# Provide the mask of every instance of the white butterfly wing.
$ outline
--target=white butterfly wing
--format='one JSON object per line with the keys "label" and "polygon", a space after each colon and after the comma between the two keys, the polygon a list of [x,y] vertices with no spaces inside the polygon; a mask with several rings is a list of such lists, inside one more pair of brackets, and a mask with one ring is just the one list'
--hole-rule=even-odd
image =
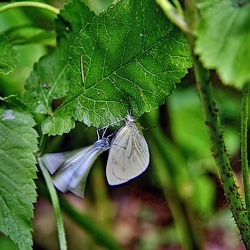
{"label": "white butterfly wing", "polygon": [[73,193],[79,196],[84,197],[84,193],[86,181],[91,168],[96,158],[104,151],[97,148],[92,148],[92,150],[85,155],[84,159],[82,159],[81,164],[79,161],[79,166],[73,174],[69,183],[68,190],[69,190]]}
{"label": "white butterfly wing", "polygon": [[50,174],[54,174],[59,167],[66,161],[65,154],[63,153],[47,153],[49,154],[45,154],[41,157],[44,164],[50,173]]}
{"label": "white butterfly wing", "polygon": [[85,148],[83,149],[77,150],[69,152],[51,153],[44,154],[41,158],[44,164],[52,176],[62,165],[66,165],[65,164],[68,159],[69,162],[70,158],[77,158],[77,155],[81,155],[87,149]]}
{"label": "white butterfly wing", "polygon": [[108,149],[110,143],[108,138],[103,138],[92,145],[81,150],[71,152],[59,153],[46,154],[42,156],[42,160],[44,164],[51,174],[53,174],[52,179],[53,183],[61,192],[65,192],[69,190],[79,196],[84,197],[84,192],[86,180],[90,170],[93,164],[96,159],[100,154]]}
{"label": "white butterfly wing", "polygon": [[107,165],[106,173],[108,182],[111,185],[116,185],[124,183],[131,179],[136,177],[146,170],[149,164],[149,151],[147,143],[144,137],[140,132],[135,123],[130,123],[119,130],[112,142],[108,160]]}
{"label": "white butterfly wing", "polygon": [[[77,180],[75,179],[79,178],[79,183],[82,176],[77,175],[78,169],[81,168],[85,172],[88,167],[89,166],[84,163],[87,162],[90,155],[89,151],[91,151],[92,146],[90,146],[79,151],[75,154],[72,157],[68,158],[71,153],[72,152],[46,154],[42,156],[42,160],[44,164],[51,174],[53,174],[52,179],[53,184],[62,192],[65,192],[69,190],[69,189],[72,185],[76,185]],[[89,169],[91,166],[90,164]]]}

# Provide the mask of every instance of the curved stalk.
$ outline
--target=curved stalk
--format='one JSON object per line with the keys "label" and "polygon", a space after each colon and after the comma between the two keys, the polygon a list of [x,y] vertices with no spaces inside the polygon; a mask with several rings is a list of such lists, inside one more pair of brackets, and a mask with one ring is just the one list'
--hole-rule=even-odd
{"label": "curved stalk", "polygon": [[188,26],[184,18],[183,11],[178,3],[178,1],[174,1],[174,2],[177,7],[176,9],[169,1],[165,0],[156,0],[157,3],[162,9],[168,18],[178,27],[185,33],[190,33],[189,27]]}
{"label": "curved stalk", "polygon": [[4,5],[0,7],[0,13],[5,11],[8,10],[19,7],[35,7],[47,10],[51,12],[56,15],[58,15],[60,12],[60,10],[50,5],[44,3],[28,1],[25,1],[21,2],[16,2]]}
{"label": "curved stalk", "polygon": [[51,199],[53,206],[56,218],[58,234],[59,241],[59,245],[61,250],[67,250],[67,245],[66,238],[63,221],[59,203],[58,197],[54,186],[51,180],[51,178],[48,172],[41,159],[42,158],[38,158],[38,162],[43,175],[48,189],[50,194]]}

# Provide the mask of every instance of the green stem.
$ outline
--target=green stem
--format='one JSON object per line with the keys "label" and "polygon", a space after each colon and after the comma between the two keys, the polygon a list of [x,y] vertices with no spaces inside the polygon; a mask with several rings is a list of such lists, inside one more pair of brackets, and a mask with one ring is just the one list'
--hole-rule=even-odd
{"label": "green stem", "polygon": [[[120,250],[122,249],[109,233],[107,233],[108,230],[103,226],[95,220],[94,220],[89,216],[82,213],[81,213],[72,206],[66,199],[61,196],[58,196],[60,202],[59,202],[61,206],[61,210],[76,224],[80,226],[80,228],[89,234],[95,240],[97,244],[101,245],[105,248],[111,250]],[[48,199],[49,199],[48,189],[44,187],[46,186],[40,181],[38,181],[37,184],[40,192]]]}
{"label": "green stem", "polygon": [[[178,27],[185,33],[189,33],[190,32],[189,28],[186,23],[183,16],[183,12],[179,13],[179,10],[174,7],[169,1],[165,0],[156,0],[157,3],[162,9],[168,18]],[[176,0],[175,2],[177,2]],[[178,9],[178,6],[177,7]]]}
{"label": "green stem", "polygon": [[242,97],[241,118],[241,153],[242,171],[244,187],[245,198],[246,204],[246,208],[248,212],[248,218],[250,222],[250,197],[249,176],[248,158],[247,149],[247,137],[248,119],[249,93],[250,83],[243,88],[242,93]]}
{"label": "green stem", "polygon": [[[191,192],[183,192],[183,190],[192,190],[192,186],[185,162],[185,161],[174,144],[170,142],[159,127],[156,127],[147,135],[150,140],[155,142],[155,146],[151,148],[151,154],[155,156],[152,159],[152,164],[156,169],[156,176],[163,191],[170,208],[174,221],[180,243],[183,250],[189,250],[202,249],[202,242],[201,229],[202,225],[197,226],[198,223],[192,219],[189,215],[193,213],[191,205],[190,207],[190,202],[192,194]],[[147,123],[152,125],[153,121],[149,120],[151,116],[147,116],[148,120]]]}
{"label": "green stem", "polygon": [[57,15],[60,13],[60,10],[50,5],[38,2],[26,1],[22,1],[24,2],[16,2],[8,4],[5,5],[0,7],[0,13],[7,10],[19,7],[35,7],[45,9]]}
{"label": "green stem", "polygon": [[47,139],[47,135],[41,134],[40,137],[41,139],[40,140],[38,154],[37,156],[40,157],[41,155],[42,153],[43,155],[45,144]]}
{"label": "green stem", "polygon": [[[81,213],[72,206],[66,199],[61,196],[59,196],[59,202],[61,206],[61,210],[76,224],[84,231],[88,233],[94,240],[95,238],[96,243],[105,248],[111,250],[120,250],[122,249],[114,239],[107,232],[108,231],[105,226],[102,226],[102,224],[93,219],[89,216],[82,213]],[[49,195],[48,190],[45,186],[41,181],[37,181],[37,185],[42,195],[49,199]]]}
{"label": "green stem", "polygon": [[199,93],[204,116],[208,130],[209,135],[211,143],[212,152],[217,166],[226,198],[229,203],[233,216],[242,236],[242,239],[247,249],[250,249],[250,238],[249,223],[246,211],[244,207],[236,185],[230,163],[228,157],[223,135],[218,114],[218,109],[213,97],[212,92],[213,92],[210,79],[210,75],[208,71],[204,68],[195,56],[193,56],[194,62],[195,78],[196,76],[197,86]]}
{"label": "green stem", "polygon": [[102,228],[99,222],[94,221],[89,217],[83,214],[78,212],[74,207],[72,207],[68,201],[61,197],[59,197],[62,210],[77,224],[91,234],[91,236],[95,239],[97,243],[105,247],[110,250],[120,250],[122,249],[114,239],[107,232],[106,228]]}
{"label": "green stem", "polygon": [[53,184],[51,180],[51,178],[48,172],[41,159],[42,158],[38,158],[38,162],[43,175],[48,189],[50,194],[51,199],[53,206],[56,218],[58,233],[59,240],[60,250],[67,250],[67,246],[65,233],[62,216],[61,214],[60,207],[57,194]]}
{"label": "green stem", "polygon": [[183,18],[184,18],[184,12],[182,7],[179,1],[180,0],[173,0],[173,3],[175,6],[179,15]]}

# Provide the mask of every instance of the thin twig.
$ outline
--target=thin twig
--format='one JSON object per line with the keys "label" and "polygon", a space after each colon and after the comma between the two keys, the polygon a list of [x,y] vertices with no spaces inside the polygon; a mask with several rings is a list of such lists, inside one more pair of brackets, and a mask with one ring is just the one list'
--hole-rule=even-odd
{"label": "thin twig", "polygon": [[58,197],[54,186],[51,180],[51,178],[48,172],[41,159],[42,158],[38,158],[38,162],[43,175],[50,194],[51,199],[53,206],[56,218],[58,234],[60,249],[61,250],[67,250],[67,245],[65,232],[63,222],[62,216],[59,203]]}
{"label": "thin twig", "polygon": [[50,5],[44,3],[28,1],[24,1],[22,2],[16,2],[4,5],[0,7],[0,13],[4,11],[19,7],[35,7],[47,10],[57,15],[60,13],[60,10]]}

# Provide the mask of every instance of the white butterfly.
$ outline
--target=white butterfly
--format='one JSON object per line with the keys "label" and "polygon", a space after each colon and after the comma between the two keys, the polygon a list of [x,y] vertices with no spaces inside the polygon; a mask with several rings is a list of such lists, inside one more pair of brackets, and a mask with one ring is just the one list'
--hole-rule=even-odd
{"label": "white butterfly", "polygon": [[49,171],[52,176],[52,180],[54,185],[62,192],[70,191],[75,194],[81,197],[84,197],[84,191],[87,177],[92,166],[94,162],[100,154],[109,149],[110,145],[110,138],[102,138],[97,141],[92,145],[77,151],[71,152],[56,153],[52,153],[44,154],[41,158],[44,164]]}
{"label": "white butterfly", "polygon": [[149,151],[147,143],[144,137],[136,124],[135,119],[131,115],[127,114],[126,117],[126,124],[117,132],[115,136],[112,140],[108,160],[106,170],[106,174],[109,185],[116,185],[124,183],[131,179],[136,177],[146,170],[149,164]]}

